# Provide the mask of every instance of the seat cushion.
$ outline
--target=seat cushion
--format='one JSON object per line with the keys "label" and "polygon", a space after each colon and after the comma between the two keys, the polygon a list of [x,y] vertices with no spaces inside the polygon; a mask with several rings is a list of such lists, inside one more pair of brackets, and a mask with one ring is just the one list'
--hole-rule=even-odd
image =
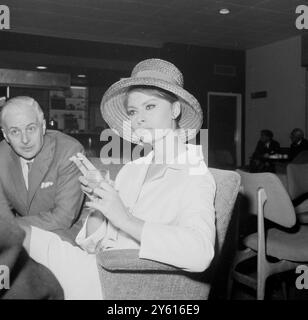
{"label": "seat cushion", "polygon": [[[267,255],[277,258],[281,260],[287,260],[299,262],[308,262],[308,226],[302,225],[296,233],[290,233],[273,228],[268,230],[267,237]],[[244,244],[248,247],[257,252],[257,243],[258,237],[257,233],[255,233],[250,235],[244,239]]]}

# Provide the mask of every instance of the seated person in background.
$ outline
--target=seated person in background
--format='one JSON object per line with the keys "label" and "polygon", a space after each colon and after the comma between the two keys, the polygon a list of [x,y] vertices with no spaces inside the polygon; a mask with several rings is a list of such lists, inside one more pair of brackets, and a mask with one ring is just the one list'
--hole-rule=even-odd
{"label": "seated person in background", "polygon": [[70,229],[78,217],[84,197],[78,180],[79,172],[75,165],[68,159],[77,152],[83,152],[83,148],[77,140],[60,132],[47,130],[43,113],[38,103],[30,97],[21,96],[9,99],[1,111],[1,127],[5,139],[0,144],[0,182],[1,186],[0,199],[0,208],[12,208],[17,215],[17,222],[22,220],[34,226],[50,231],[57,232],[65,237],[72,237]]}
{"label": "seated person in background", "polygon": [[215,216],[214,201],[216,189],[215,182],[203,159],[201,146],[184,143],[196,136],[202,124],[202,110],[197,100],[183,88],[183,75],[172,63],[158,59],[149,59],[139,63],[133,70],[131,78],[122,79],[109,88],[102,99],[101,110],[105,120],[115,132],[128,141],[150,145],[153,149],[148,155],[128,163],[118,173],[114,186],[104,181],[93,190],[85,177],[80,177],[83,190],[89,194],[91,201],[86,204],[94,210],[88,217],[76,240],[81,248],[75,247],[61,239],[55,234],[33,227],[24,226],[28,236],[31,257],[49,268],[56,276],[63,288],[66,299],[103,299],[104,284],[100,280],[95,255],[99,250],[132,249],[139,249],[139,257],[169,264],[190,272],[201,272],[208,268],[214,256],[215,233]]}
{"label": "seated person in background", "polygon": [[298,128],[294,128],[296,129],[293,129],[290,135],[291,143],[289,153],[289,158],[291,161],[301,152],[305,150],[308,150],[308,140],[304,138],[304,131]]}
{"label": "seated person in background", "polygon": [[273,132],[265,129],[260,131],[260,139],[257,144],[256,148],[251,158],[250,165],[250,172],[275,172],[275,168],[273,163],[269,160],[269,156],[280,152],[280,144],[273,139]]}
{"label": "seated person in background", "polygon": [[[19,227],[9,209],[0,208],[0,299],[63,299],[64,297],[62,288],[55,277],[50,270],[32,260],[28,255],[23,247],[24,232]],[[7,274],[5,274],[5,270],[9,270]]]}

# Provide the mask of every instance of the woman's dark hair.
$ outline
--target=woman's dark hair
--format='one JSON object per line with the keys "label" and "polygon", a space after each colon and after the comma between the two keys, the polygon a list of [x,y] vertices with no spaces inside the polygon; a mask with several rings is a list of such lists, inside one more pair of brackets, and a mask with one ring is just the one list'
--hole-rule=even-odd
{"label": "woman's dark hair", "polygon": [[[180,100],[179,99],[175,94],[174,94],[164,89],[153,86],[140,85],[138,86],[133,86],[129,87],[127,91],[126,96],[131,92],[134,91],[145,92],[154,96],[165,99],[171,103],[173,103]],[[127,100],[125,105],[126,107],[127,105]]]}

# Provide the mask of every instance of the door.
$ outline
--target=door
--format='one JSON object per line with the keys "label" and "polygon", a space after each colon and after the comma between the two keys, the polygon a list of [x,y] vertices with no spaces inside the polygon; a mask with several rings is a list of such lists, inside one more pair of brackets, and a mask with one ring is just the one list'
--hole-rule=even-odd
{"label": "door", "polygon": [[208,109],[207,113],[208,129],[208,138],[209,166],[224,169],[234,169],[241,166],[241,94],[210,92],[208,94]]}

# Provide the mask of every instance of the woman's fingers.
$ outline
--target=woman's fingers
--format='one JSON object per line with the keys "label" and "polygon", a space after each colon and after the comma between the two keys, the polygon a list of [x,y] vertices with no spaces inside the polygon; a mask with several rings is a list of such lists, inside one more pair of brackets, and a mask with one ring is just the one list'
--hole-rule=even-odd
{"label": "woman's fingers", "polygon": [[111,186],[108,182],[104,181],[103,180],[100,184],[100,188],[105,190],[108,191],[112,191],[114,190],[113,186]]}
{"label": "woman's fingers", "polygon": [[89,194],[93,193],[93,189],[89,187],[83,186],[81,186],[82,191],[86,193],[91,193]]}
{"label": "woman's fingers", "polygon": [[103,199],[106,194],[106,191],[102,189],[98,188],[96,188],[93,190],[93,194],[97,195],[98,196]]}
{"label": "woman's fingers", "polygon": [[86,156],[81,153],[77,153],[77,157],[82,161],[85,167],[89,170],[94,170],[96,169],[94,165],[86,158]]}
{"label": "woman's fingers", "polygon": [[88,201],[90,202],[86,202],[85,205],[90,208],[93,209],[100,211],[102,213],[103,213],[103,209],[102,204],[98,203],[100,202],[90,201],[92,202]]}
{"label": "woman's fingers", "polygon": [[82,185],[87,186],[88,186],[88,181],[84,176],[80,176],[79,178],[79,182],[80,181]]}
{"label": "woman's fingers", "polygon": [[93,195],[93,194],[83,191],[88,197],[91,201],[95,201],[96,197],[94,196]]}
{"label": "woman's fingers", "polygon": [[87,171],[87,169],[80,160],[80,159],[75,156],[72,156],[69,160],[73,161],[81,172],[82,172],[83,175],[85,175]]}

